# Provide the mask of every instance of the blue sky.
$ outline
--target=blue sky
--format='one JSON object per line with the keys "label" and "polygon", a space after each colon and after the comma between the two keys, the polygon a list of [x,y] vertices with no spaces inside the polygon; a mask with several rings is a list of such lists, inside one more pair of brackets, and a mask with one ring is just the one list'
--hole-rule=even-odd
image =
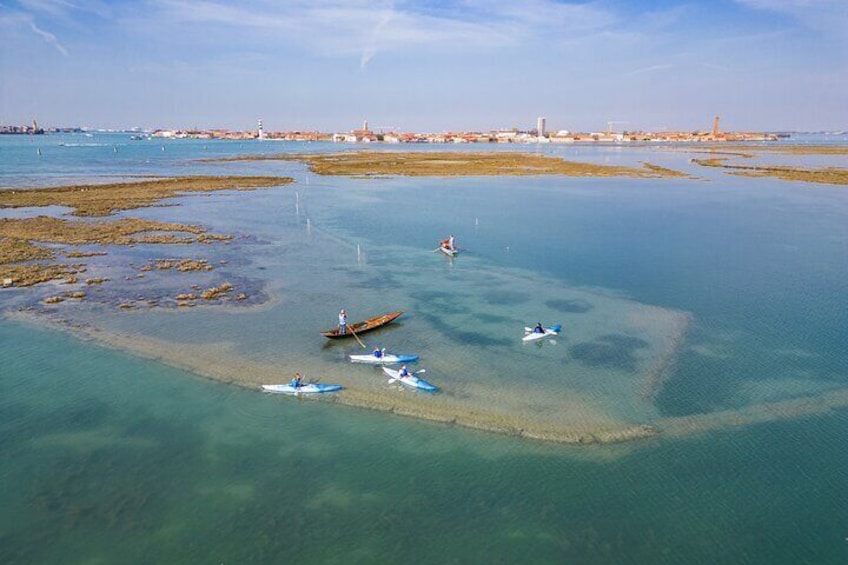
{"label": "blue sky", "polygon": [[36,118],[43,125],[105,127],[220,127],[251,130],[261,117],[267,130],[349,131],[368,118],[370,126],[412,131],[478,130],[534,127],[537,116],[546,116],[549,129],[598,132],[613,120],[615,130],[709,129],[716,114],[727,131],[848,129],[848,0],[800,0],[624,1],[570,2],[554,0],[255,0],[251,2],[148,0],[110,2],[99,0],[0,0],[0,124],[21,124]]}

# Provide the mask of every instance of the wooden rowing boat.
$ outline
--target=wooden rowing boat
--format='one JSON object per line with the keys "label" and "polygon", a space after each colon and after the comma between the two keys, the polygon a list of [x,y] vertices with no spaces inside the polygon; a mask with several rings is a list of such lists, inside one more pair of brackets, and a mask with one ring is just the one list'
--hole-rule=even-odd
{"label": "wooden rowing boat", "polygon": [[358,335],[364,333],[374,330],[388,324],[404,313],[401,311],[395,311],[389,313],[367,319],[367,320],[353,324],[348,323],[346,333],[340,335],[338,327],[321,333],[322,335],[330,339],[352,337],[354,333]]}

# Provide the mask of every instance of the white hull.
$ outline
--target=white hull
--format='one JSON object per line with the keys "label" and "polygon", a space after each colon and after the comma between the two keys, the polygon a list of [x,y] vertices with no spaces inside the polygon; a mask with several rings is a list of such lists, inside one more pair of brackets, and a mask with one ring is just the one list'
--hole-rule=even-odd
{"label": "white hull", "polygon": [[382,370],[389,376],[392,381],[398,381],[407,386],[418,389],[430,392],[435,392],[438,388],[423,379],[411,374],[404,377],[399,377],[399,370],[389,368],[384,366]]}
{"label": "white hull", "polygon": [[538,333],[533,331],[533,328],[525,327],[525,334],[521,341],[530,342],[535,341],[549,337],[557,336],[560,333],[550,328],[545,328],[543,333]]}
{"label": "white hull", "polygon": [[416,361],[418,357],[417,355],[405,355],[385,354],[381,357],[376,357],[372,354],[361,354],[359,355],[348,355],[349,360],[354,363],[361,363],[375,365],[392,365],[404,363],[410,363]]}
{"label": "white hull", "polygon": [[342,385],[334,385],[319,383],[308,383],[295,388],[290,384],[284,384],[262,385],[262,390],[269,393],[297,395],[300,394],[317,394],[337,391],[342,389]]}

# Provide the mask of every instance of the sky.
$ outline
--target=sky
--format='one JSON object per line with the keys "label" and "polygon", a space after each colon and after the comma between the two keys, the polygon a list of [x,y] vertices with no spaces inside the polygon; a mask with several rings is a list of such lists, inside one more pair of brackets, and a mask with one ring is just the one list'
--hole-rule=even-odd
{"label": "sky", "polygon": [[546,116],[548,130],[604,131],[710,130],[714,116],[720,116],[725,131],[811,131],[848,129],[848,0],[605,0],[584,2],[553,0],[255,0],[249,2],[171,0],[0,0],[0,126],[37,122],[44,126],[108,128],[203,128],[254,129],[260,117],[267,131],[350,131],[368,120],[371,129],[429,132],[535,128],[537,116]]}

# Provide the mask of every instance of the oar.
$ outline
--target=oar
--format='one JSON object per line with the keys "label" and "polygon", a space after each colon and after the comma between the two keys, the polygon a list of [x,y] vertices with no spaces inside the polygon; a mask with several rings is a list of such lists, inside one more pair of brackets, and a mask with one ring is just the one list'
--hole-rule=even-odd
{"label": "oar", "polygon": [[358,337],[353,329],[353,326],[351,326],[350,330],[352,335],[354,336],[356,340],[362,347],[364,350],[366,347],[364,343],[363,343],[359,337]]}

